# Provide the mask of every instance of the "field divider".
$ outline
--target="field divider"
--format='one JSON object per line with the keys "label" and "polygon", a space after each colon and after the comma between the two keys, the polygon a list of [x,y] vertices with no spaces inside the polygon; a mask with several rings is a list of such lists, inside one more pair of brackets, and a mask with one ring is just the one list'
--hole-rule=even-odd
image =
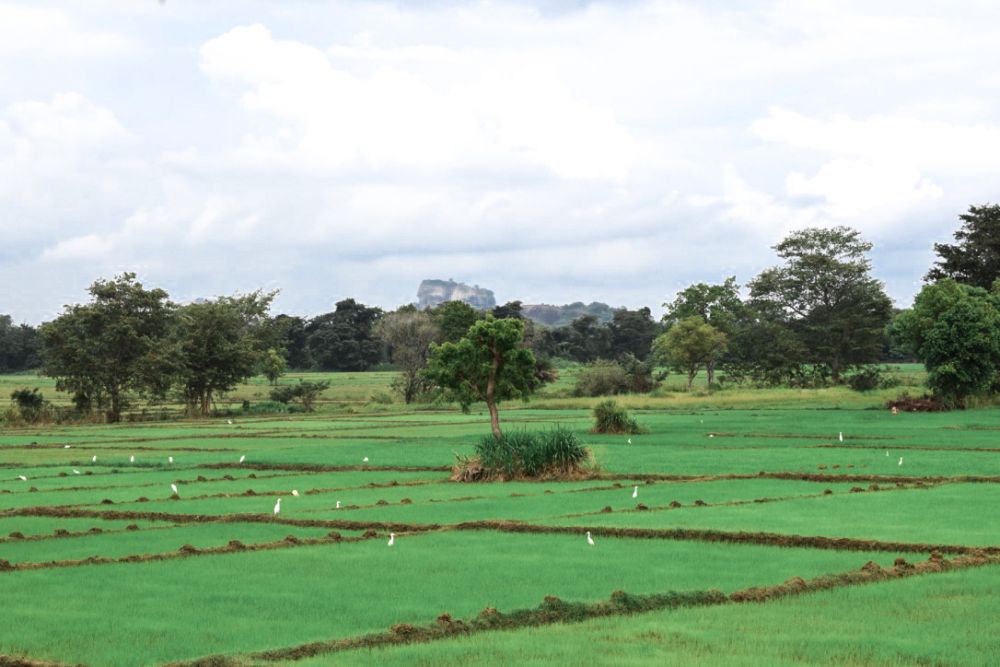
{"label": "field divider", "polygon": [[600,473],[589,478],[599,480],[643,480],[678,482],[705,482],[734,480],[775,479],[832,483],[841,482],[907,483],[911,484],[928,483],[1000,483],[1000,476],[961,475],[957,476],[920,476],[884,475],[849,473],[840,474],[781,471],[773,472],[761,471],[757,473],[727,473],[715,475],[690,475],[659,473]]}
{"label": "field divider", "polygon": [[577,623],[601,617],[634,615],[662,610],[735,604],[762,603],[797,595],[849,586],[877,583],[889,580],[998,564],[1000,559],[979,554],[962,556],[949,561],[932,552],[929,561],[911,564],[899,557],[892,568],[886,569],[870,561],[859,569],[808,579],[793,577],[778,585],[743,589],[728,594],[715,590],[659,593],[640,595],[615,590],[607,600],[590,603],[564,601],[557,597],[546,595],[539,607],[503,613],[495,608],[484,608],[477,616],[466,619],[453,619],[449,613],[440,613],[435,623],[426,625],[396,624],[386,631],[345,638],[321,641],[234,656],[212,655],[195,660],[168,663],[165,667],[241,667],[258,662],[270,664],[304,659],[320,655],[364,648],[369,649],[416,643],[424,643],[495,631],[544,626],[559,623]]}
{"label": "field divider", "polygon": [[287,471],[318,472],[378,472],[382,471],[397,472],[451,472],[452,468],[448,466],[389,466],[349,465],[293,464],[239,463],[219,462],[199,465],[198,468],[221,469],[282,470]]}

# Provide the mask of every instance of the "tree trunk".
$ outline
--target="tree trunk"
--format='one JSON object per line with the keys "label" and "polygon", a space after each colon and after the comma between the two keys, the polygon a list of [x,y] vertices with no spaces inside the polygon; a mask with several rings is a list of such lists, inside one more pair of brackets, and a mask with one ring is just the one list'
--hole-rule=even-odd
{"label": "tree trunk", "polygon": [[714,379],[715,364],[714,360],[706,363],[707,379],[708,385],[711,387],[715,380]]}
{"label": "tree trunk", "polygon": [[692,367],[694,368],[689,369],[687,387],[689,392],[692,388],[694,379],[697,373],[697,367]]}
{"label": "tree trunk", "polygon": [[493,356],[485,394],[485,401],[490,413],[492,433],[498,439],[502,438],[502,434],[499,423],[498,410],[496,405],[495,394],[496,375],[500,364],[500,356],[494,345],[492,350]]}
{"label": "tree trunk", "polygon": [[121,398],[120,394],[117,390],[113,390],[110,395],[110,403],[108,412],[106,414],[106,421],[109,423],[114,423],[119,422],[122,409],[121,404]]}
{"label": "tree trunk", "polygon": [[209,414],[211,398],[211,391],[204,391],[201,396],[200,407],[202,417],[203,416],[208,416]]}

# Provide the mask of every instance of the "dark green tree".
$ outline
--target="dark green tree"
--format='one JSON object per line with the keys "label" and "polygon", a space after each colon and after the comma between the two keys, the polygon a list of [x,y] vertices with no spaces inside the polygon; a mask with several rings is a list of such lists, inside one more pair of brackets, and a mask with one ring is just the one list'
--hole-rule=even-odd
{"label": "dark green tree", "polygon": [[961,406],[969,396],[987,393],[996,387],[1000,362],[1000,282],[992,293],[978,287],[958,283],[951,279],[944,279],[935,284],[924,286],[915,299],[913,308],[898,315],[892,324],[891,333],[926,366],[928,373],[928,384],[937,396],[951,404]]}
{"label": "dark green tree", "polygon": [[467,333],[469,329],[480,317],[480,313],[471,306],[461,301],[447,301],[428,311],[441,333],[443,342],[457,342]]}
{"label": "dark green tree", "polygon": [[374,327],[383,314],[381,309],[358,303],[353,299],[346,299],[337,303],[335,311],[313,318],[306,327],[309,354],[316,369],[327,371],[362,371],[382,361],[383,347],[374,334]]}
{"label": "dark green tree", "polygon": [[131,394],[159,397],[165,394],[172,382],[174,366],[172,351],[167,335],[174,316],[174,309],[163,289],[145,289],[133,273],[125,273],[110,280],[97,280],[88,290],[92,298],[89,304],[66,306],[59,317],[41,327],[44,373],[55,378],[57,389],[72,393],[78,406],[92,406],[105,411],[107,422],[117,422],[129,404]]}
{"label": "dark green tree", "polygon": [[0,315],[0,373],[7,373],[33,369],[41,365],[40,353],[41,339],[37,329],[27,324],[14,325],[12,319],[9,315]]}
{"label": "dark green tree", "polygon": [[492,311],[493,316],[498,319],[510,318],[525,319],[522,314],[523,306],[521,301],[515,300],[506,303],[502,305],[495,306]]}
{"label": "dark green tree", "polygon": [[687,388],[691,389],[695,377],[701,368],[714,363],[724,353],[727,343],[726,335],[704,321],[698,314],[681,320],[654,341],[653,348],[654,359],[661,363],[687,375]]}
{"label": "dark green tree", "polygon": [[987,204],[982,206],[970,206],[968,213],[959,216],[963,226],[954,233],[955,244],[934,243],[934,249],[939,258],[926,276],[926,281],[936,281],[947,278],[963,283],[990,290],[995,280],[1000,279],[1000,205]]}
{"label": "dark green tree", "polygon": [[502,438],[497,406],[500,401],[514,399],[526,400],[542,381],[537,377],[535,357],[530,350],[522,346],[524,322],[516,318],[496,319],[490,314],[484,319],[477,321],[459,341],[432,345],[429,363],[424,375],[430,382],[446,390],[448,398],[459,403],[465,412],[475,402],[485,402],[489,411],[492,431],[495,437]]}
{"label": "dark green tree", "polygon": [[611,355],[616,358],[630,355],[641,360],[649,356],[651,343],[662,330],[653,319],[649,307],[644,307],[636,310],[630,310],[626,308],[616,309],[608,326],[610,335]]}
{"label": "dark green tree", "polygon": [[256,374],[264,352],[260,332],[267,319],[267,312],[275,294],[257,291],[249,294],[194,303],[181,307],[178,312],[176,373],[181,392],[191,412],[206,416],[210,413],[214,397],[224,394],[246,379]]}
{"label": "dark green tree", "polygon": [[751,304],[764,318],[786,323],[808,352],[808,362],[827,365],[833,382],[839,382],[842,373],[850,367],[878,361],[882,350],[884,328],[891,318],[892,304],[881,283],[870,275],[871,264],[867,256],[873,245],[863,240],[858,231],[845,227],[804,229],[791,234],[774,248],[785,265],[763,271],[750,285]]}
{"label": "dark green tree", "polygon": [[[669,327],[688,317],[698,316],[731,339],[735,338],[740,325],[748,323],[748,309],[740,298],[739,289],[735,276],[730,276],[721,284],[696,283],[677,294],[673,302],[663,304],[666,310],[662,321]],[[712,359],[706,366],[707,379],[709,384],[715,383],[716,364],[720,363],[725,364],[728,360],[726,354],[719,359]]]}
{"label": "dark green tree", "polygon": [[276,385],[279,378],[284,375],[287,369],[287,363],[283,355],[276,348],[269,348],[262,356],[260,362],[260,368],[261,372],[268,380],[271,385]]}

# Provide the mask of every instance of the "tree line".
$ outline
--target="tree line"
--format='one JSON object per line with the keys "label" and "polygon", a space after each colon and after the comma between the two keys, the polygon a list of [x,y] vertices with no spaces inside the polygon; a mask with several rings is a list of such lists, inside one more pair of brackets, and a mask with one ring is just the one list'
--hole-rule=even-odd
{"label": "tree line", "polygon": [[269,312],[275,293],[262,291],[178,305],[161,289],[144,287],[131,272],[90,285],[90,303],[67,306],[57,318],[38,327],[14,324],[9,316],[0,316],[0,373],[35,368],[56,379],[58,388],[70,393],[80,412],[98,412],[115,422],[135,397],[157,400],[179,397],[193,414],[210,414],[215,399],[253,375],[264,374],[274,383],[286,370],[361,371],[387,364],[400,372],[393,388],[409,403],[445,387],[439,363],[444,345],[462,345],[473,326],[484,321],[517,321],[517,348],[531,351],[531,374],[521,358],[517,394],[553,376],[552,360],[564,359],[586,364],[578,387],[591,394],[649,390],[656,385],[655,368],[667,368],[684,373],[690,383],[703,370],[710,386],[746,382],[758,385],[820,386],[854,381],[879,382],[871,364],[900,358],[924,362],[935,394],[956,405],[969,396],[1000,390],[1000,206],[971,206],[952,244],[934,244],[937,259],[911,309],[895,311],[882,283],[871,275],[870,243],[851,227],[813,228],[796,231],[773,247],[780,262],[741,286],[733,275],[719,284],[696,283],[678,293],[658,322],[648,308],[616,309],[607,323],[587,314],[561,327],[545,327],[523,317],[521,302],[508,302],[485,314],[460,301],[421,310],[410,304],[389,312],[348,299],[337,302],[334,311],[309,318]]}

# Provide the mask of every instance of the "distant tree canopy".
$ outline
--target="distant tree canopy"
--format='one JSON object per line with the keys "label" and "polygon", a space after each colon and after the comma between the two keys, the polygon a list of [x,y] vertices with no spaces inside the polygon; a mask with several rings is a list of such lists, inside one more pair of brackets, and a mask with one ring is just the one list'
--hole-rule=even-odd
{"label": "distant tree canopy", "polygon": [[41,338],[37,329],[27,324],[14,325],[10,315],[0,315],[0,373],[7,373],[28,370],[38,368],[41,364],[40,352],[41,346]]}
{"label": "distant tree canopy", "polygon": [[935,281],[949,278],[955,281],[989,290],[995,281],[1000,279],[1000,205],[970,206],[968,213],[959,216],[963,226],[954,233],[955,244],[934,243],[934,250],[939,258],[926,276],[927,281]]}
{"label": "distant tree canopy", "polygon": [[378,322],[376,334],[388,348],[390,359],[399,369],[401,374],[397,386],[407,404],[413,402],[427,387],[427,383],[421,373],[427,366],[432,344],[440,341],[442,336],[441,331],[430,314],[408,307],[386,315]]}
{"label": "distant tree canopy", "polygon": [[362,371],[380,362],[383,354],[382,344],[374,336],[374,327],[383,314],[381,309],[360,304],[353,299],[346,299],[337,303],[335,311],[311,319],[305,327],[306,339],[310,357],[314,369],[326,371]]}

